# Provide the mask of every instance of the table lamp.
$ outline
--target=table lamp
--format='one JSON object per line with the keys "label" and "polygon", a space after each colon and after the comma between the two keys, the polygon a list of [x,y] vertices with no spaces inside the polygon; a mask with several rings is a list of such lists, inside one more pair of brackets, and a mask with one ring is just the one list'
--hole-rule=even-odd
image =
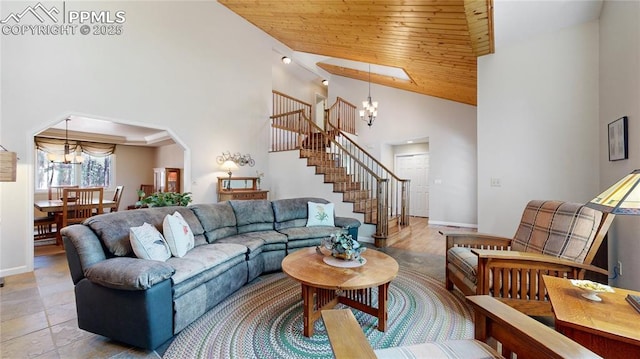
{"label": "table lamp", "polygon": [[222,167],[228,171],[229,179],[227,183],[227,190],[231,190],[231,186],[232,170],[234,170],[238,168],[237,164],[233,161],[232,160],[228,160],[223,163]]}
{"label": "table lamp", "polygon": [[624,215],[640,215],[640,188],[638,185],[640,182],[640,170],[636,169],[603,192],[586,204],[586,206],[596,209],[602,212],[615,215],[619,214]]}

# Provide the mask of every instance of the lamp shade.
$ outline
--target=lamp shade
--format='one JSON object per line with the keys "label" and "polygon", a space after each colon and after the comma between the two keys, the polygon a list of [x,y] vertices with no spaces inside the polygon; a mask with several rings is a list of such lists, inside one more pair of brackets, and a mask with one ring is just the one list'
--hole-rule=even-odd
{"label": "lamp shade", "polygon": [[586,204],[586,206],[608,213],[626,215],[640,215],[640,188],[638,185],[640,182],[640,170],[635,170],[623,178]]}
{"label": "lamp shade", "polygon": [[237,164],[233,161],[232,160],[228,160],[224,162],[222,166],[223,168],[228,170],[229,171],[233,170],[238,169],[238,168]]}
{"label": "lamp shade", "polygon": [[16,182],[17,162],[17,155],[15,152],[11,152],[4,150],[0,150],[0,182]]}

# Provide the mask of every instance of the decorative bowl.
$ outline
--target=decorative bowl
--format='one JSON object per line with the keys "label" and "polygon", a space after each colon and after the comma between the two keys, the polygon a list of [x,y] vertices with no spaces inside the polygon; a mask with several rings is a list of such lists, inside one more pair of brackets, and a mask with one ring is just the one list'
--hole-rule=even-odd
{"label": "decorative bowl", "polygon": [[571,279],[571,284],[588,292],[581,295],[587,299],[594,301],[602,301],[602,299],[596,294],[606,292],[615,292],[610,286],[588,280],[579,280]]}

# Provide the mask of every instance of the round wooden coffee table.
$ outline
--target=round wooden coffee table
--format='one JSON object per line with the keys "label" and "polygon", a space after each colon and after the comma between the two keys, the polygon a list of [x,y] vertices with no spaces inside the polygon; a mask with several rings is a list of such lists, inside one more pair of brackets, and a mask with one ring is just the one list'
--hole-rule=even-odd
{"label": "round wooden coffee table", "polygon": [[[323,261],[324,256],[317,253],[315,248],[305,248],[292,253],[286,256],[282,263],[283,272],[301,283],[303,301],[304,335],[308,337],[312,336],[315,321],[321,316],[321,310],[332,309],[338,302],[374,316],[378,318],[378,330],[386,331],[388,287],[390,283],[396,276],[398,272],[398,263],[391,257],[378,251],[367,249],[362,256],[367,260],[364,265],[353,268],[345,268],[328,265]],[[378,306],[374,308],[372,291],[374,287],[378,287]],[[327,249],[322,251],[326,256],[330,256]]]}

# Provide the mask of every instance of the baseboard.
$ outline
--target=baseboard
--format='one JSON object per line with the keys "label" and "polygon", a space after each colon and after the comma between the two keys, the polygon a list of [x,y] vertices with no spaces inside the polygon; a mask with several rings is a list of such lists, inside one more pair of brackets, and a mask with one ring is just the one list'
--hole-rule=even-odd
{"label": "baseboard", "polygon": [[0,277],[7,277],[13,275],[25,273],[32,271],[26,266],[16,266],[18,267],[9,268],[1,270],[0,271]]}
{"label": "baseboard", "polygon": [[477,224],[459,223],[454,222],[438,221],[430,220],[428,221],[429,225],[437,225],[455,227],[473,228],[477,229],[478,228]]}

